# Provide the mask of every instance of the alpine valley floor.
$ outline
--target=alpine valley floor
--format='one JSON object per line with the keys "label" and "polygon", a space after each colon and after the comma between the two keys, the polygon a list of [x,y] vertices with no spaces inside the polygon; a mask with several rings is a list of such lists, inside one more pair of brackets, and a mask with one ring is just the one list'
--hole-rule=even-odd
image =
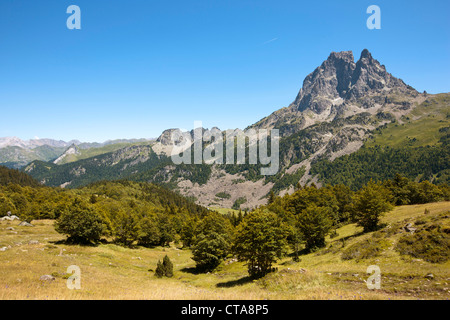
{"label": "alpine valley floor", "polygon": [[[247,277],[247,269],[243,263],[232,260],[225,261],[215,273],[196,274],[194,270],[195,264],[191,257],[191,251],[171,244],[170,248],[127,248],[108,243],[92,246],[68,245],[61,241],[65,238],[53,229],[54,220],[37,220],[33,222],[35,227],[18,226],[17,221],[0,221],[0,248],[6,247],[5,251],[0,251],[0,300],[35,299],[59,300],[64,299],[168,299],[172,300],[219,299],[241,300],[256,299],[345,299],[450,299],[450,262],[432,263],[420,258],[400,254],[396,248],[399,239],[408,234],[404,226],[410,223],[416,227],[418,233],[421,226],[438,225],[446,231],[450,224],[450,201],[420,205],[400,206],[385,215],[382,220],[385,225],[384,229],[362,235],[360,228],[353,224],[347,225],[337,230],[338,236],[327,240],[327,246],[323,249],[300,257],[300,262],[295,262],[288,256],[279,261],[275,267],[279,269],[258,280],[252,280]],[[157,279],[153,272],[159,259],[168,254],[174,265],[174,277]],[[81,290],[71,290],[66,287],[67,269],[72,264],[81,268]],[[370,275],[366,273],[368,265],[378,265],[381,272],[381,289],[368,289],[366,282]],[[370,249],[371,241],[381,250],[367,258],[363,256],[364,249]],[[40,280],[41,275],[51,275],[55,280],[46,281]]]}

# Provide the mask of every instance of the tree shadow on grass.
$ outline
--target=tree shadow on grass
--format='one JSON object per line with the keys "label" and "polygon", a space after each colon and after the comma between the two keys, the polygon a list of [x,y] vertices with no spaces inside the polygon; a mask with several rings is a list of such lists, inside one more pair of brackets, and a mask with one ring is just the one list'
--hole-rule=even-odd
{"label": "tree shadow on grass", "polygon": [[359,237],[360,236],[364,234],[366,232],[362,231],[359,231],[354,234],[346,236],[343,237],[338,239],[334,239],[331,241],[329,241],[329,243],[341,241],[341,242],[343,241],[344,242],[353,238]]}
{"label": "tree shadow on grass", "polygon": [[66,239],[51,241],[48,242],[57,245],[69,245],[78,246],[93,247],[97,247],[102,241],[97,242],[95,243],[93,242],[79,241],[69,238]]}
{"label": "tree shadow on grass", "polygon": [[223,288],[228,288],[243,285],[251,282],[255,279],[249,276],[245,276],[245,277],[235,280],[233,280],[225,282],[218,283],[217,282],[216,287]]}
{"label": "tree shadow on grass", "polygon": [[188,273],[196,275],[204,273],[205,272],[202,272],[195,267],[186,267],[179,270],[182,272]]}

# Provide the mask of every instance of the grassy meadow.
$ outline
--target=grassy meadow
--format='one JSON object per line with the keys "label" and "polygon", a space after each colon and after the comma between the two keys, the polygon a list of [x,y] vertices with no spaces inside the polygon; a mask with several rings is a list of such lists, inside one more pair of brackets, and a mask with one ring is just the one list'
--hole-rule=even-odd
{"label": "grassy meadow", "polygon": [[[196,274],[190,250],[180,248],[175,243],[168,247],[146,248],[142,247],[128,248],[105,242],[96,246],[69,245],[64,243],[65,237],[54,231],[53,220],[33,221],[34,227],[19,226],[17,221],[0,221],[0,248],[6,247],[5,251],[0,251],[0,300],[15,299],[158,299],[185,300],[228,299],[232,300],[249,299],[356,299],[450,299],[450,262],[432,263],[422,259],[400,254],[394,248],[400,237],[406,234],[402,227],[408,223],[419,226],[428,223],[439,223],[448,229],[450,222],[450,201],[397,207],[383,217],[382,222],[386,227],[379,231],[363,234],[361,229],[354,224],[344,226],[337,230],[337,236],[327,239],[327,246],[317,252],[301,255],[299,262],[294,262],[290,256],[285,257],[274,266],[279,269],[258,280],[248,279],[246,266],[240,262],[226,260],[214,273]],[[153,271],[158,260],[162,260],[165,255],[169,256],[174,265],[174,276],[170,278],[156,278]],[[71,290],[66,287],[67,269],[72,264],[81,268],[81,290]],[[369,276],[366,272],[369,265],[378,265],[381,271],[381,288],[369,290],[365,282]],[[41,275],[52,275],[56,280],[46,281],[40,280]],[[354,255],[358,258],[343,260],[344,253],[348,256]],[[365,257],[361,252],[373,252]]]}

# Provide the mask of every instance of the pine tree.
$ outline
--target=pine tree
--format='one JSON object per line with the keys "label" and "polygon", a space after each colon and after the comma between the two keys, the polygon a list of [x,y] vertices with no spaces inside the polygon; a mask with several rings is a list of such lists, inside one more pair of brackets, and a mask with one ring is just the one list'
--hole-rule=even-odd
{"label": "pine tree", "polygon": [[166,255],[163,260],[162,267],[163,265],[164,275],[167,277],[172,277],[173,275],[173,264],[168,256]]}
{"label": "pine tree", "polygon": [[155,276],[159,277],[157,278],[162,278],[165,274],[165,269],[163,265],[159,259],[157,265],[155,272]]}
{"label": "pine tree", "polygon": [[274,190],[271,190],[269,196],[268,200],[268,204],[272,204],[275,200],[275,196],[276,197],[273,191]]}

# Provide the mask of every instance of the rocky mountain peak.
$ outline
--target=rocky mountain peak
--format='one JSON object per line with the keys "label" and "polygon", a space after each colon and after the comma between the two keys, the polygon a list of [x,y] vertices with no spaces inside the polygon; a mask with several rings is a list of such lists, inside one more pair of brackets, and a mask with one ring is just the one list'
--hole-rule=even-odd
{"label": "rocky mountain peak", "polygon": [[325,61],[333,61],[342,60],[348,63],[353,63],[354,61],[353,51],[342,51],[340,52],[331,52],[327,60]]}
{"label": "rocky mountain peak", "polygon": [[368,49],[364,49],[361,53],[360,60],[363,59],[372,59],[372,56]]}
{"label": "rocky mountain peak", "polygon": [[295,100],[291,105],[291,109],[301,111],[310,110],[317,114],[321,114],[333,105],[339,105],[345,100],[353,100],[382,92],[383,90],[396,88],[402,91],[409,90],[408,86],[401,80],[394,77],[386,71],[385,67],[372,57],[371,53],[365,48],[361,53],[360,59],[355,63],[352,51],[332,52],[327,59],[317,68],[305,78],[303,85]]}

